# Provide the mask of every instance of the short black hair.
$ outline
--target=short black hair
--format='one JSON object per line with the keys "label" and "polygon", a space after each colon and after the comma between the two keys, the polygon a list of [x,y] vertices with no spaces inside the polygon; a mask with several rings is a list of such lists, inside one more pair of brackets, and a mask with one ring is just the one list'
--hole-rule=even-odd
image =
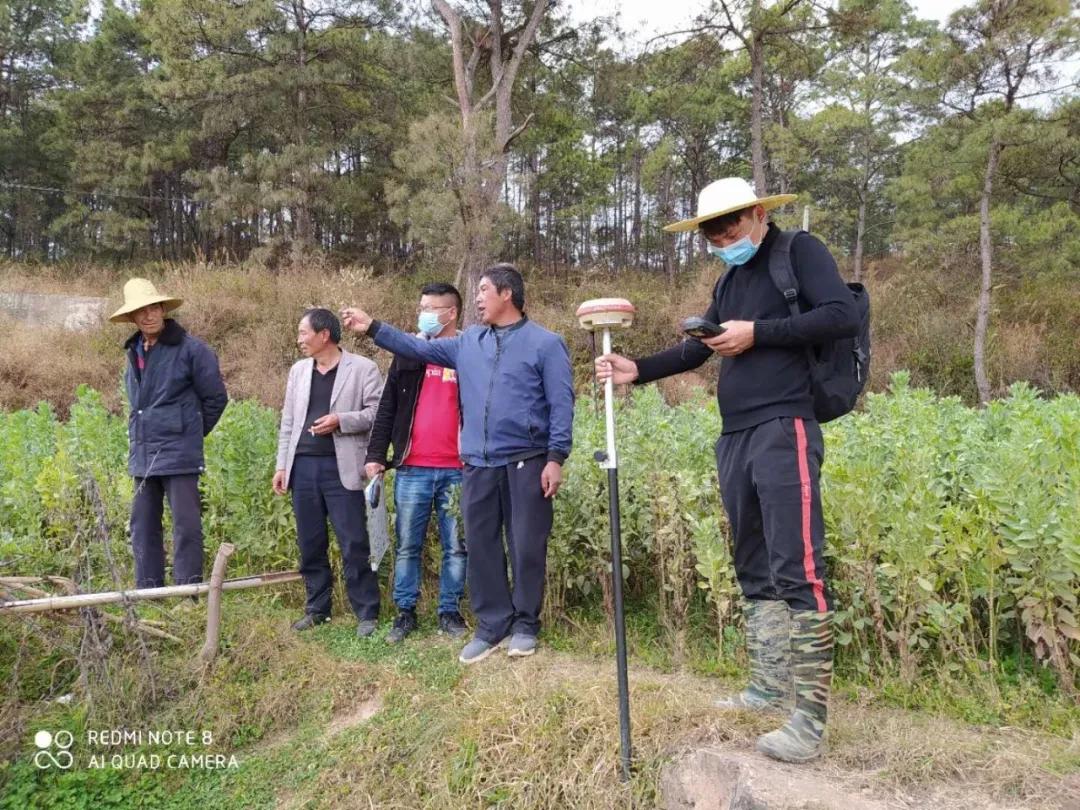
{"label": "short black hair", "polygon": [[457,288],[449,283],[436,282],[427,284],[421,289],[421,295],[435,295],[439,296],[450,295],[454,297],[456,307],[459,319],[462,313],[462,298]]}
{"label": "short black hair", "polygon": [[699,229],[703,232],[706,237],[723,236],[727,230],[736,224],[753,211],[757,204],[733,211],[704,221],[699,224]]}
{"label": "short black hair", "polygon": [[330,334],[330,340],[337,345],[341,342],[341,325],[339,320],[330,310],[323,308],[310,308],[303,313],[302,320],[307,319],[312,330],[317,333],[327,329]]}
{"label": "short black hair", "polygon": [[511,302],[520,312],[524,313],[525,297],[525,291],[523,277],[514,265],[507,263],[497,263],[483,272],[482,276],[488,279],[494,286],[498,293],[508,289],[511,291]]}

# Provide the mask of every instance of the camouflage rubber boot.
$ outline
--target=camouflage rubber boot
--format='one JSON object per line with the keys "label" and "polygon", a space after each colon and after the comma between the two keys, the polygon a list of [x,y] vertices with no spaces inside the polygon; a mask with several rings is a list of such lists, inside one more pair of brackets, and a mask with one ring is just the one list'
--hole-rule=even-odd
{"label": "camouflage rubber boot", "polygon": [[816,758],[823,752],[827,717],[827,707],[831,684],[833,664],[833,645],[832,612],[792,611],[791,656],[795,695],[795,710],[782,728],[759,737],[756,748],[771,757],[782,761],[800,763]]}
{"label": "camouflage rubber boot", "polygon": [[790,610],[784,601],[749,600],[744,605],[748,655],[750,663],[750,678],[747,687],[739,693],[718,698],[713,704],[721,708],[760,711],[792,711],[794,700],[790,663],[790,639],[791,631]]}

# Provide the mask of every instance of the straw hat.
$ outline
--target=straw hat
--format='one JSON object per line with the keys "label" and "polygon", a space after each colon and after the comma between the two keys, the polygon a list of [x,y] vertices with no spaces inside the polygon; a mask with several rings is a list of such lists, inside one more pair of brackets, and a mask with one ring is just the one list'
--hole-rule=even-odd
{"label": "straw hat", "polygon": [[132,321],[131,314],[137,310],[156,303],[161,303],[166,313],[182,305],[182,299],[170,297],[159,292],[151,281],[141,278],[133,278],[126,282],[123,289],[124,303],[109,319],[112,323],[120,323]]}
{"label": "straw hat", "polygon": [[758,197],[745,179],[732,177],[716,181],[706,186],[699,194],[697,213],[695,217],[668,225],[662,229],[666,232],[683,232],[695,229],[700,223],[728,213],[752,206],[760,205],[769,210],[797,200],[796,194],[786,194]]}

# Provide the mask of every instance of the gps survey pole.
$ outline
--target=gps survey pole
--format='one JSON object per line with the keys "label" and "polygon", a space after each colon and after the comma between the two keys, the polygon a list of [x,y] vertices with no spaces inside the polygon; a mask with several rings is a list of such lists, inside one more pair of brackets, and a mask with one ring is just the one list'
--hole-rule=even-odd
{"label": "gps survey pole", "polygon": [[[614,429],[613,383],[610,377],[605,383],[606,450],[594,454],[600,466],[608,470],[612,590],[615,614],[615,630],[619,703],[620,744],[622,780],[629,780],[632,754],[624,611],[622,586],[621,535],[619,501],[617,458]],[[582,327],[592,332],[602,331],[602,350],[605,355],[611,353],[611,327],[628,328],[632,323],[635,310],[628,300],[615,298],[586,300],[578,309],[576,314]]]}

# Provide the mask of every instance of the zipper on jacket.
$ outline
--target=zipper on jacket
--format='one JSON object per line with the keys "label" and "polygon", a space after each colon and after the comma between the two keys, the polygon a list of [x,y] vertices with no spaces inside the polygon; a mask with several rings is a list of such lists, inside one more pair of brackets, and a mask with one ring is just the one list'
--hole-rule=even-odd
{"label": "zipper on jacket", "polygon": [[492,327],[492,331],[496,344],[496,351],[491,376],[489,380],[489,387],[484,414],[484,434],[483,455],[485,462],[489,461],[487,449],[488,445],[488,421],[491,401],[496,373],[501,353],[501,343],[498,332]]}

